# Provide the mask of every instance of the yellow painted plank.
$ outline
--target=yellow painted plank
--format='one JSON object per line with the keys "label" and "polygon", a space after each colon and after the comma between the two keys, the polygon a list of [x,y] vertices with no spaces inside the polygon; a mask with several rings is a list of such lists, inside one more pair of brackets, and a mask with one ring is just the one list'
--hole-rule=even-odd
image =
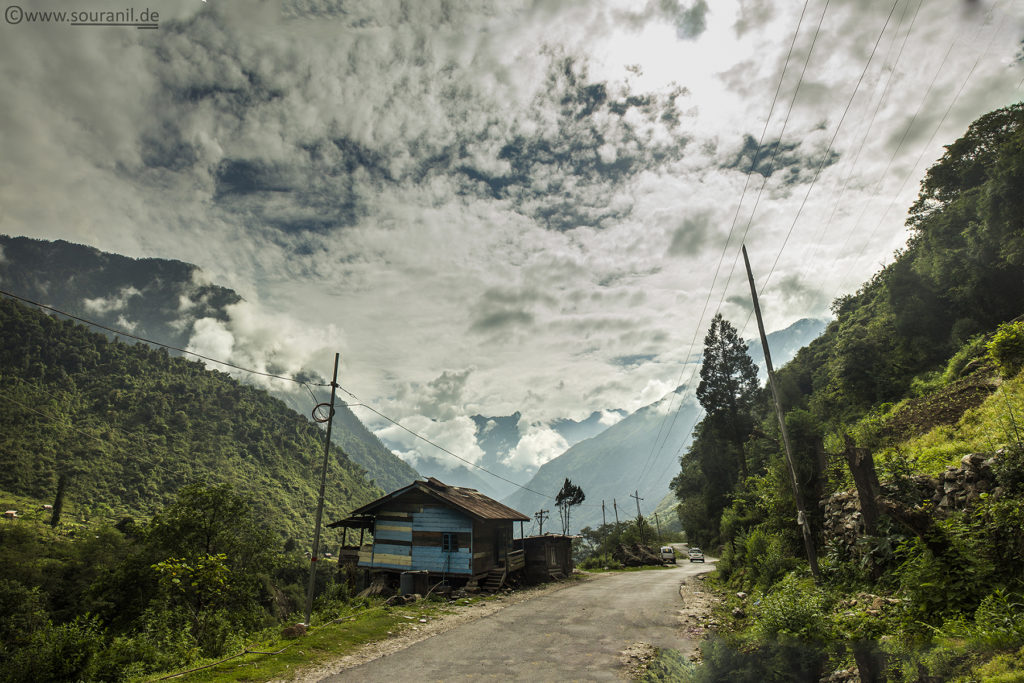
{"label": "yellow painted plank", "polygon": [[411,518],[412,514],[408,512],[394,511],[386,510],[382,510],[379,514],[382,516],[400,518]]}
{"label": "yellow painted plank", "polygon": [[411,566],[412,562],[412,557],[408,555],[386,554],[378,553],[374,555],[373,560],[374,565],[390,565]]}
{"label": "yellow painted plank", "polygon": [[376,529],[378,531],[392,531],[411,532],[411,525],[395,524],[377,524]]}
{"label": "yellow painted plank", "polygon": [[473,554],[473,558],[476,559],[484,558],[488,557],[491,553],[487,551],[482,551],[484,552],[478,552]]}

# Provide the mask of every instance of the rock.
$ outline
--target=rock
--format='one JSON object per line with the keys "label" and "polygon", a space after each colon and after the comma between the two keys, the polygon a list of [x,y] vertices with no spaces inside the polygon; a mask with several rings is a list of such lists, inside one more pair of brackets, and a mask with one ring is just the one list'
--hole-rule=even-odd
{"label": "rock", "polygon": [[307,628],[306,624],[302,623],[298,623],[282,630],[281,635],[283,638],[292,639],[305,635]]}
{"label": "rock", "polygon": [[966,455],[961,459],[961,463],[964,467],[973,468],[977,468],[985,461],[985,457],[981,454],[977,453],[971,453],[973,454]]}
{"label": "rock", "polygon": [[736,592],[736,597],[741,600],[745,600],[748,596],[749,595],[745,592]]}
{"label": "rock", "polygon": [[737,607],[732,610],[732,616],[736,618],[741,619],[746,617],[745,611],[738,607]]}

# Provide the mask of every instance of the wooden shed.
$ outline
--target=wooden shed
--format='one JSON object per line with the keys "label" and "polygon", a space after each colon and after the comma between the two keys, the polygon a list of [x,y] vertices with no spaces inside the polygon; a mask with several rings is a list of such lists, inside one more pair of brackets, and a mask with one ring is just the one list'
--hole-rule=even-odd
{"label": "wooden shed", "polygon": [[424,571],[435,576],[482,580],[491,588],[501,585],[509,573],[524,568],[525,552],[513,546],[513,523],[530,521],[529,517],[472,489],[449,486],[433,477],[423,481],[419,480],[352,511],[347,518],[326,525],[335,528],[354,529],[372,530],[373,542],[355,549],[343,545],[342,554],[356,560],[358,568],[378,572],[400,573],[411,571]]}
{"label": "wooden shed", "polygon": [[572,546],[573,536],[557,534],[547,534],[538,536],[531,536],[515,540],[515,548],[524,551],[525,571],[525,577],[527,581],[535,583],[564,578],[572,574],[574,567],[572,552]]}

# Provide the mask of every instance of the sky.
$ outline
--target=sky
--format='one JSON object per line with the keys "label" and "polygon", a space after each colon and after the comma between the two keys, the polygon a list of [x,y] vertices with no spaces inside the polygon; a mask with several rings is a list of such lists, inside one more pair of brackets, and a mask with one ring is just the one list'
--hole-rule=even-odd
{"label": "sky", "polygon": [[[146,11],[144,3],[26,2],[7,7],[0,34],[0,233],[76,242],[128,256],[178,259],[199,265],[205,278],[242,294],[228,321],[201,320],[192,331],[193,350],[248,366],[331,372],[334,351],[342,353],[341,384],[366,403],[473,462],[483,457],[472,415],[505,416],[520,411],[519,441],[504,463],[525,476],[568,446],[551,422],[600,415],[609,424],[691,380],[703,335],[716,310],[753,337],[739,243],[748,245],[769,332],[805,317],[827,317],[832,299],[855,291],[907,241],[904,219],[925,171],[978,115],[1024,98],[1024,3],[1020,0],[714,0],[475,2],[151,0],[158,27],[80,26],[31,12],[93,10],[92,23],[105,11]],[[356,407],[357,414],[410,462],[437,451]]]}

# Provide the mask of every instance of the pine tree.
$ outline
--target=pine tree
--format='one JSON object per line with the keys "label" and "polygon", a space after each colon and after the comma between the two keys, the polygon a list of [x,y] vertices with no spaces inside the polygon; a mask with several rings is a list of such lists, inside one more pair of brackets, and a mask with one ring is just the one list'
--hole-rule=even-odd
{"label": "pine tree", "polygon": [[733,444],[737,452],[741,476],[745,479],[748,475],[743,445],[753,426],[752,409],[758,393],[757,369],[747,352],[747,345],[739,336],[735,327],[724,318],[718,313],[712,321],[705,339],[703,362],[700,373],[701,381],[695,393],[706,413],[705,425]]}

